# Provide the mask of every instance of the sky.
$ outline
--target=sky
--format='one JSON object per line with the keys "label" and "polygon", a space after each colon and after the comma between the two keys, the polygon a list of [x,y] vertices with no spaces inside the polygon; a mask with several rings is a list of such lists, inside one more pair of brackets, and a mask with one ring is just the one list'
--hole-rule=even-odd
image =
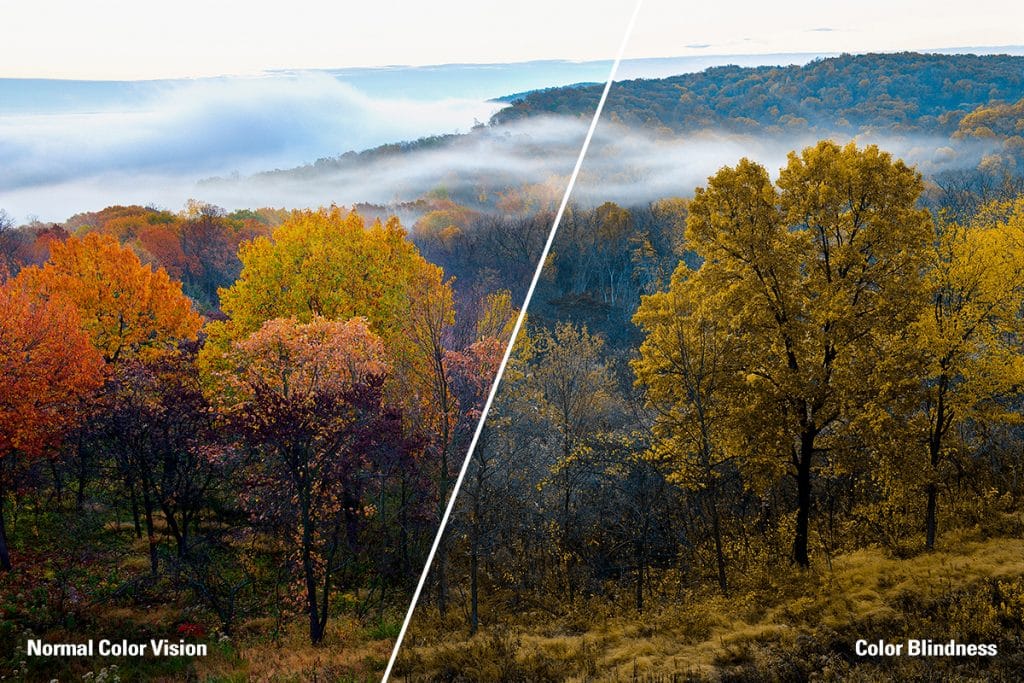
{"label": "sky", "polygon": [[1006,0],[973,0],[968,3],[931,0],[808,0],[677,2],[670,0],[645,0],[626,53],[626,57],[751,54],[804,52],[884,52],[966,47],[1007,46],[1024,44],[1024,5]]}
{"label": "sky", "polygon": [[[149,79],[255,73],[271,69],[302,69],[365,66],[511,62],[544,59],[596,60],[614,57],[633,6],[632,0],[445,0],[441,2],[325,2],[321,0],[270,1],[180,0],[164,3],[117,0],[38,0],[31,2],[0,0],[0,24],[4,30],[0,77],[100,79]],[[1001,0],[973,0],[969,5],[931,0],[862,0],[858,2],[786,1],[681,2],[668,0],[646,0],[626,55],[636,57],[793,52],[873,51],[1024,44],[1024,5]]]}
{"label": "sky", "polygon": [[[72,212],[132,201],[177,207],[196,194],[199,179],[290,167],[389,142],[467,130],[476,121],[485,121],[500,106],[484,99],[536,87],[602,79],[620,44],[635,0],[447,0],[432,3],[392,2],[267,1],[179,0],[173,3],[115,0],[0,0],[0,23],[4,35],[0,63],[0,207],[21,219],[63,220]],[[702,2],[644,0],[620,75],[624,78],[662,76],[721,63],[758,63],[734,55],[763,55],[773,63],[802,63],[815,54],[1024,45],[1024,9],[1004,0],[972,0],[970,6],[920,0],[862,0],[856,4],[817,0]],[[393,198],[390,190],[372,193],[349,177],[343,185],[324,186],[302,196],[305,203]],[[114,80],[185,79],[144,83],[62,83],[4,78],[59,78]],[[360,71],[352,67],[453,64],[485,66]],[[238,195],[201,198],[239,206],[256,199]],[[426,187],[419,165],[403,176],[402,183]],[[635,61],[651,57],[686,57],[656,63]],[[589,64],[523,61],[562,59]]]}

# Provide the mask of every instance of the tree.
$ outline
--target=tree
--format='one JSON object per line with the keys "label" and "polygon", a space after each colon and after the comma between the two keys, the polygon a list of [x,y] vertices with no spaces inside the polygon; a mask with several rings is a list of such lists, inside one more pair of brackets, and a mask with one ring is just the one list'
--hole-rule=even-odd
{"label": "tree", "polygon": [[198,300],[216,305],[219,289],[230,285],[239,274],[240,263],[236,254],[238,245],[227,220],[215,211],[206,210],[185,221],[179,228],[179,240],[184,266],[183,279],[187,290]]}
{"label": "tree", "polygon": [[554,458],[551,474],[561,491],[560,509],[561,548],[565,562],[565,580],[570,603],[574,600],[576,585],[573,575],[576,558],[574,547],[576,530],[573,520],[573,502],[584,473],[578,462],[590,435],[604,422],[611,400],[611,377],[601,355],[604,340],[590,334],[585,327],[579,328],[568,322],[556,325],[554,331],[542,330],[535,337],[537,356],[534,360],[532,382],[539,394],[537,408],[552,427]]}
{"label": "tree", "polygon": [[0,208],[0,267],[4,272],[4,276],[15,269],[17,265],[16,253],[20,245],[22,236],[15,229],[15,223],[13,218],[4,210]]}
{"label": "tree", "polygon": [[736,369],[729,364],[733,353],[720,312],[707,307],[702,299],[701,282],[682,264],[674,274],[668,291],[644,297],[634,319],[646,334],[638,357],[632,362],[638,385],[644,387],[646,402],[656,412],[653,427],[654,443],[649,454],[651,461],[668,464],[672,472],[671,480],[692,491],[706,491],[719,587],[724,594],[729,590],[722,539],[719,483],[728,473],[735,456],[724,449],[719,439],[729,404],[722,394],[743,390],[735,381]]}
{"label": "tree", "polygon": [[[507,341],[491,337],[484,337],[472,344],[463,352],[448,352],[448,365],[452,390],[464,412],[461,425],[466,432],[473,431],[480,419],[484,402],[497,372]],[[470,465],[469,474],[460,492],[461,500],[469,507],[467,529],[469,546],[470,600],[470,633],[475,633],[479,625],[479,565],[484,543],[485,530],[493,513],[485,497],[494,468],[486,437],[482,437],[474,453],[474,462]],[[442,586],[445,579],[443,566],[439,566],[436,558],[430,569]],[[480,328],[488,328],[494,320],[491,314],[481,318]],[[444,607],[439,603],[439,611],[443,614]],[[448,543],[443,537],[441,543]]]}
{"label": "tree", "polygon": [[256,516],[280,531],[286,542],[293,543],[297,583],[302,587],[311,643],[322,642],[339,573],[357,551],[360,520],[375,513],[373,506],[364,499],[365,474],[382,452],[403,450],[400,413],[386,406],[381,388],[388,369],[382,340],[371,331],[364,317],[335,322],[316,315],[306,324],[294,318],[273,319],[245,339],[235,343],[228,359],[232,367],[229,379],[235,391],[222,397],[257,456],[252,462],[247,503]]}
{"label": "tree", "polygon": [[[231,288],[219,290],[222,309],[229,319],[208,325],[209,338],[200,356],[201,365],[213,379],[234,342],[242,340],[260,328],[266,321],[281,317],[294,317],[300,322],[310,322],[316,315],[333,320],[346,320],[355,316],[365,317],[371,330],[382,339],[393,367],[392,377],[429,377],[432,358],[417,351],[412,332],[411,300],[417,296],[429,296],[438,308],[450,304],[450,286],[442,281],[441,270],[421,257],[396,218],[367,227],[359,214],[335,207],[313,211],[297,211],[268,237],[259,237],[240,246],[241,273]],[[422,402],[429,394],[429,387],[415,382],[395,392],[409,402]],[[406,365],[414,365],[414,369],[402,369]]]}
{"label": "tree", "polygon": [[7,477],[14,459],[20,457],[33,458],[47,456],[82,415],[83,403],[103,382],[103,363],[99,353],[90,343],[87,335],[83,332],[75,307],[60,298],[40,299],[20,288],[16,279],[0,285],[0,390],[0,569],[11,570],[3,511],[6,500]]}
{"label": "tree", "polygon": [[[409,307],[409,334],[416,357],[427,359],[427,363],[410,363],[412,385],[425,388],[425,394],[416,411],[423,432],[433,435],[432,444],[437,464],[436,490],[437,494],[437,518],[441,519],[448,500],[451,477],[455,432],[459,419],[459,400],[451,385],[450,358],[446,352],[445,339],[455,321],[454,302],[449,289],[441,286],[439,269],[432,269],[422,277],[413,278]],[[442,539],[434,558],[439,611],[444,615],[447,601],[446,562],[446,550]]]}
{"label": "tree", "polygon": [[[1019,352],[1024,325],[1021,314],[1024,297],[1024,199],[988,205],[970,226],[939,223],[927,275],[929,303],[914,327],[913,345],[924,362],[920,375],[920,402],[915,422],[925,435],[928,450],[925,464],[927,500],[925,518],[926,548],[933,549],[936,536],[940,467],[952,454],[949,439],[956,427],[972,421],[984,424],[1018,421],[1017,406],[1012,402],[1024,386],[1024,359]],[[915,458],[911,467],[918,469],[919,461]]]}
{"label": "tree", "polygon": [[176,347],[180,339],[194,340],[203,322],[182,292],[180,284],[171,280],[165,270],[143,265],[133,251],[120,245],[113,236],[90,233],[82,238],[72,237],[63,242],[53,242],[50,260],[41,267],[26,268],[18,276],[24,287],[45,296],[62,296],[75,306],[84,329],[107,363],[115,363],[125,357],[151,354]]}
{"label": "tree", "polygon": [[178,559],[183,561],[190,554],[193,532],[198,526],[199,516],[209,497],[210,490],[228,458],[223,431],[215,428],[213,411],[203,392],[195,361],[198,344],[183,344],[181,348],[146,361],[137,358],[124,361],[116,368],[102,414],[98,416],[93,433],[112,454],[128,491],[137,531],[140,527],[137,501],[141,497],[150,553],[151,573],[157,573],[157,544],[153,518],[156,511],[162,513],[168,529],[176,544]]}
{"label": "tree", "polygon": [[722,324],[734,332],[736,370],[745,381],[744,391],[733,394],[726,448],[742,458],[745,465],[772,479],[788,470],[797,483],[797,512],[792,557],[799,566],[808,567],[808,525],[812,502],[812,477],[816,460],[843,444],[845,411],[872,394],[871,381],[885,381],[873,372],[888,345],[911,325],[923,300],[922,268],[932,229],[929,215],[915,206],[923,187],[919,174],[872,145],[862,150],[852,144],[842,147],[826,140],[797,154],[792,152],[774,187],[764,167],[745,159],[736,166],[723,168],[695,193],[687,223],[687,240],[704,262],[700,269],[701,295],[722,317]]}

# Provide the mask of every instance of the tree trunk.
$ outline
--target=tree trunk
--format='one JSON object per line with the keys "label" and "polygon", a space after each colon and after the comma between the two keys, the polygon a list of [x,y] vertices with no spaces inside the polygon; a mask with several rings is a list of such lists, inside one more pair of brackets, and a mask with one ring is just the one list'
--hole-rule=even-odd
{"label": "tree trunk", "polygon": [[575,598],[574,565],[574,557],[570,550],[570,542],[571,538],[570,521],[571,494],[568,459],[569,449],[567,445],[563,448],[563,457],[565,476],[563,504],[562,552],[565,558],[565,573],[568,601],[571,606],[574,602]]}
{"label": "tree trunk", "polygon": [[800,567],[809,568],[808,542],[809,526],[809,518],[811,503],[811,464],[813,452],[814,434],[806,427],[801,437],[800,450],[797,463],[798,506],[793,551],[793,561]]}
{"label": "tree trunk", "polygon": [[149,552],[151,575],[156,576],[158,572],[158,559],[157,546],[153,516],[153,505],[148,490],[144,484],[143,489],[143,500]]}
{"label": "tree trunk", "polygon": [[78,452],[78,470],[76,498],[76,510],[82,511],[84,504],[84,490],[86,485],[87,475],[87,465],[85,452],[79,445]]}
{"label": "tree trunk", "polygon": [[470,562],[470,597],[471,601],[470,610],[470,636],[475,635],[479,627],[478,604],[478,576],[479,562],[478,541],[475,537],[471,547]]}
{"label": "tree trunk", "polygon": [[56,500],[57,509],[63,509],[63,479],[59,469],[56,464],[56,459],[50,458],[48,461],[54,486],[54,493]]}
{"label": "tree trunk", "polygon": [[635,606],[638,612],[642,613],[644,608],[643,589],[645,570],[646,572],[646,560],[645,545],[642,541],[635,544],[636,560],[635,593]]}
{"label": "tree trunk", "polygon": [[[404,576],[412,576],[412,566],[409,549],[408,518],[408,507],[409,503],[405,473],[401,474],[400,485],[399,530],[399,540],[401,564]],[[380,510],[385,509],[382,504]],[[383,484],[381,489],[384,490]]]}
{"label": "tree trunk", "polygon": [[324,636],[322,624],[319,615],[316,581],[312,558],[313,535],[308,504],[302,501],[302,547],[301,552],[307,596],[307,605],[309,620],[309,633],[311,643],[315,645],[320,643]]}
{"label": "tree trunk", "polygon": [[129,485],[130,502],[134,528],[136,538],[142,538],[142,528],[140,518],[137,495],[134,482]]}
{"label": "tree trunk", "polygon": [[728,590],[726,568],[722,540],[720,524],[720,515],[717,502],[717,486],[713,486],[711,490],[712,529],[715,548],[718,579],[718,583],[723,595],[728,595]]}
{"label": "tree trunk", "polygon": [[937,521],[936,517],[937,509],[937,501],[938,487],[934,482],[927,486],[926,532],[926,549],[930,550],[934,549],[937,527]]}
{"label": "tree trunk", "polygon": [[936,421],[929,439],[929,457],[931,481],[926,488],[927,494],[927,502],[925,526],[926,530],[926,550],[933,550],[937,531],[937,504],[938,486],[935,480],[940,460],[943,435],[948,418],[946,411],[944,397],[947,378],[944,374],[940,379],[940,391],[937,406]]}
{"label": "tree trunk", "polygon": [[12,570],[8,547],[4,514],[4,510],[6,502],[6,483],[4,479],[5,475],[4,471],[5,462],[4,458],[0,458],[0,571],[8,572]]}
{"label": "tree trunk", "polygon": [[443,533],[438,542],[437,550],[435,556],[434,566],[431,570],[435,572],[437,582],[436,586],[437,592],[437,602],[439,614],[442,619],[446,616],[447,608],[446,560],[445,549],[445,541]]}
{"label": "tree trunk", "polygon": [[173,513],[169,512],[166,506],[163,510],[166,523],[176,543],[177,553],[178,558],[183,560],[187,555],[187,520],[179,525]]}

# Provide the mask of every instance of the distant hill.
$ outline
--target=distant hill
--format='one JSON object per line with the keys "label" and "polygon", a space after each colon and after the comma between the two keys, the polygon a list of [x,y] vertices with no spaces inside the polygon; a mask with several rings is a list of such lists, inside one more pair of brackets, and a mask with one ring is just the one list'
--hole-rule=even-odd
{"label": "distant hill", "polygon": [[[658,79],[636,79],[615,84],[609,95],[604,114],[610,119],[631,126],[677,133],[713,129],[738,133],[815,131],[856,133],[863,131],[953,133],[964,115],[980,106],[1024,98],[1024,56],[909,53],[849,55],[815,60],[803,66],[771,67],[720,66],[697,73]],[[594,108],[600,96],[601,86],[546,89],[529,94],[492,116],[492,126],[543,114],[587,116]]]}
{"label": "distant hill", "polygon": [[528,96],[533,94],[556,89],[567,89],[595,87],[603,87],[603,84],[592,82],[582,82],[563,86],[555,86],[544,88],[530,90],[501,96],[491,99],[495,102],[512,103],[523,100]]}
{"label": "distant hill", "polygon": [[[575,198],[583,203],[611,200],[630,205],[687,192],[701,182],[707,170],[745,154],[770,165],[779,163],[779,155],[825,137],[879,143],[946,187],[969,186],[966,196],[989,196],[977,187],[1003,184],[1007,174],[1024,182],[1024,56],[902,53],[828,56],[792,66],[715,66],[698,73],[620,82],[611,90],[605,111],[606,124],[599,128]],[[509,104],[488,121],[463,134],[440,135],[322,158],[302,166],[265,172],[244,178],[210,178],[199,185],[205,191],[257,188],[261,196],[285,186],[306,194],[320,186],[329,197],[340,187],[364,200],[408,209],[395,208],[409,221],[418,217],[414,200],[433,190],[477,210],[489,210],[509,189],[568,174],[603,85],[581,83],[502,96]],[[643,134],[626,140],[624,129]]]}

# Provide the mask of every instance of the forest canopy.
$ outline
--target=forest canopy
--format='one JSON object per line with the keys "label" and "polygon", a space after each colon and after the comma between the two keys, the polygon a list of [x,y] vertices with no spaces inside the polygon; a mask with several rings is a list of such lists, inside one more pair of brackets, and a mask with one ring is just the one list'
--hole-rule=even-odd
{"label": "forest canopy", "polygon": [[[678,133],[711,130],[784,134],[796,130],[854,133],[866,131],[953,133],[962,117],[979,106],[999,102],[1015,102],[1024,96],[1024,57],[1003,55],[925,54],[907,52],[894,54],[861,54],[819,59],[802,66],[758,67],[720,66],[697,73],[658,79],[639,79],[617,83],[610,91],[605,116],[623,124]],[[549,113],[584,116],[593,111],[601,86],[550,89],[532,93],[494,115],[493,124]]]}

